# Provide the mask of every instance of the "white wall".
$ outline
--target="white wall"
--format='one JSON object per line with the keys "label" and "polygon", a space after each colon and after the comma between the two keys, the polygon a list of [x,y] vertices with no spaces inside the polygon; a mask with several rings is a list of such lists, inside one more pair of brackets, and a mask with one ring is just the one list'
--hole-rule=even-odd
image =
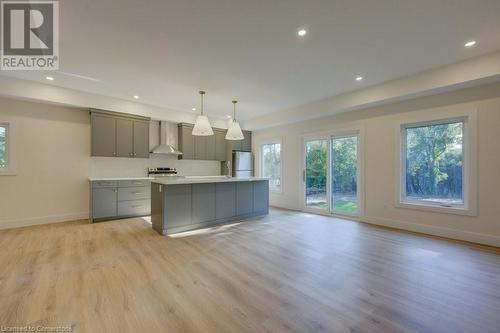
{"label": "white wall", "polygon": [[88,110],[1,98],[0,99],[0,122],[9,122],[14,125],[12,131],[14,141],[12,150],[16,164],[15,175],[7,176],[0,176],[0,228],[64,221],[87,218],[89,206],[89,194],[88,177],[101,177],[145,176],[147,166],[166,166],[178,168],[180,174],[191,175],[220,175],[220,163],[211,161],[179,161],[174,157],[165,157],[155,156],[149,159],[107,158],[90,157],[90,118]]}
{"label": "white wall", "polygon": [[[409,230],[500,246],[500,148],[500,84],[485,86],[369,109],[257,131],[253,135],[254,151],[258,151],[261,144],[270,139],[281,138],[283,155],[283,194],[271,194],[270,203],[275,206],[293,209],[302,209],[302,173],[301,135],[345,127],[358,127],[364,130],[364,149],[365,170],[364,174],[365,200],[365,210],[361,220],[371,223],[396,227]],[[478,172],[478,215],[474,217],[420,211],[395,207],[396,185],[396,152],[397,138],[395,132],[399,122],[415,114],[432,116],[460,112],[464,110],[477,110],[478,152]],[[259,154],[256,154],[256,165],[260,165]]]}

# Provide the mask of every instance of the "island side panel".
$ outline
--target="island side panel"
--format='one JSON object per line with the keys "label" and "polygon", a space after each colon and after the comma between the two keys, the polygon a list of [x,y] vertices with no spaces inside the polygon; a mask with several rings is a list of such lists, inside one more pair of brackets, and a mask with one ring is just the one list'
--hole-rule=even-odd
{"label": "island side panel", "polygon": [[163,185],[164,199],[164,212],[163,216],[164,228],[169,234],[171,229],[187,226],[193,224],[192,217],[192,184],[179,184],[177,185]]}
{"label": "island side panel", "polygon": [[236,216],[236,183],[216,183],[216,220],[225,220]]}
{"label": "island side panel", "polygon": [[216,184],[212,183],[208,183],[204,184],[192,184],[192,224],[207,222],[208,221],[212,221],[216,219]]}
{"label": "island side panel", "polygon": [[236,185],[236,214],[239,216],[248,215],[253,213],[253,182],[237,182]]}
{"label": "island side panel", "polygon": [[257,181],[253,182],[253,215],[264,215],[269,213],[269,185],[267,180],[263,181]]}
{"label": "island side panel", "polygon": [[164,230],[163,211],[164,195],[160,189],[163,185],[156,183],[151,183],[151,216],[152,228],[159,233],[163,235],[167,234],[165,228]]}

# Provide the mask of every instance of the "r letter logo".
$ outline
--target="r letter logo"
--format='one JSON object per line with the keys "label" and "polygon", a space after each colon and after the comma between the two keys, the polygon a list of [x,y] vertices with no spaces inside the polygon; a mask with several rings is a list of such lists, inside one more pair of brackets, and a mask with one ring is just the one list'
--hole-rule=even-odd
{"label": "r letter logo", "polygon": [[59,12],[58,1],[1,1],[2,34],[1,67],[2,70],[57,70],[59,63]]}

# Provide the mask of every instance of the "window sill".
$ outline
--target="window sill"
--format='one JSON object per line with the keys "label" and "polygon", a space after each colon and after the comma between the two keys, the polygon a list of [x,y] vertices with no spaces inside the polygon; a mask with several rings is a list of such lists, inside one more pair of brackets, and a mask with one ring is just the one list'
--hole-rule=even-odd
{"label": "window sill", "polygon": [[478,216],[476,211],[466,207],[445,207],[434,205],[427,205],[422,203],[404,202],[397,202],[395,207],[401,208],[417,210],[447,214],[451,214],[467,216]]}

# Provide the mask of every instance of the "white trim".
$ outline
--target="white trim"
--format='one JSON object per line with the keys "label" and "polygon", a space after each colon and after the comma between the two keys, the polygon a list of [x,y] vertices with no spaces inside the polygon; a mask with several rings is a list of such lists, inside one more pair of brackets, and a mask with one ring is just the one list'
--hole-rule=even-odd
{"label": "white trim", "polygon": [[21,227],[39,225],[55,223],[66,222],[78,220],[86,220],[90,217],[88,212],[82,212],[80,213],[76,213],[60,215],[40,217],[34,218],[23,219],[9,220],[0,220],[0,229],[5,229]]}
{"label": "white trim", "polygon": [[[464,109],[459,112],[455,111],[441,112],[435,115],[429,116],[415,115],[412,117],[397,122],[396,131],[396,169],[395,203],[395,207],[406,209],[411,209],[435,212],[472,216],[477,216],[477,110]],[[451,207],[447,207],[442,205],[408,200],[403,200],[403,187],[405,183],[405,160],[404,155],[405,147],[405,141],[403,138],[403,129],[425,125],[430,125],[448,123],[455,121],[464,121],[463,138],[463,205],[455,205]]]}
{"label": "white trim", "polygon": [[390,227],[424,234],[442,237],[492,246],[500,247],[500,236],[477,233],[469,231],[460,230],[430,225],[426,225],[409,222],[406,222],[398,220],[366,216],[360,220],[366,223],[382,226]]}
{"label": "white trim", "polygon": [[[365,215],[365,198],[366,194],[365,187],[365,131],[363,125],[355,124],[346,125],[334,128],[330,130],[313,133],[304,134],[300,136],[301,140],[300,154],[302,161],[301,173],[299,176],[301,180],[301,211],[323,215],[334,216],[340,218],[344,218],[358,220]],[[335,212],[331,210],[331,174],[331,139],[334,138],[351,137],[349,136],[357,136],[357,185],[358,213],[354,214]],[[328,162],[327,169],[327,208],[324,210],[311,208],[306,206],[305,191],[305,186],[303,178],[305,169],[305,141],[322,140],[327,140],[327,158]]]}
{"label": "white trim", "polygon": [[284,193],[283,188],[283,151],[284,153],[283,146],[283,141],[281,137],[279,138],[266,139],[260,142],[258,151],[259,155],[259,176],[263,176],[263,146],[265,145],[280,144],[280,188],[278,189],[274,188],[270,186],[268,191],[272,194],[280,194],[280,195]]}
{"label": "white trim", "polygon": [[0,169],[0,176],[12,176],[16,174],[15,171],[16,161],[14,153],[16,152],[15,143],[16,141],[15,136],[17,132],[15,125],[12,121],[4,121],[0,120],[0,126],[5,127],[7,131],[6,132],[6,159],[7,163],[6,168]]}

